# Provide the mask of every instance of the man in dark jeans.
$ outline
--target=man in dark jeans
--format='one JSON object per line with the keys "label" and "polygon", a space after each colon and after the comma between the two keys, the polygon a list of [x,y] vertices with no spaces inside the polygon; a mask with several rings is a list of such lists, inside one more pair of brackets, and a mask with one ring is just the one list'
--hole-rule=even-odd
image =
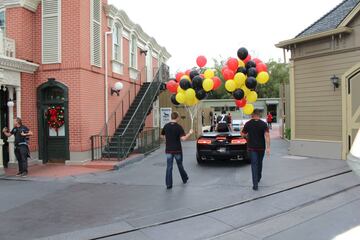
{"label": "man in dark jeans", "polygon": [[166,180],[166,185],[167,189],[172,189],[172,179],[173,159],[175,158],[182,180],[184,184],[188,181],[188,176],[184,168],[182,163],[183,159],[182,151],[181,140],[184,141],[189,138],[189,137],[193,132],[192,128],[187,135],[181,125],[178,124],[179,118],[179,114],[176,112],[172,112],[171,117],[171,121],[164,126],[161,133],[161,137],[166,139],[166,147],[165,151],[167,159]]}
{"label": "man in dark jeans", "polygon": [[15,135],[15,155],[17,159],[19,168],[19,172],[15,175],[17,176],[26,177],[28,173],[28,166],[27,159],[29,156],[29,151],[28,144],[29,136],[32,136],[33,134],[26,126],[22,124],[22,120],[19,117],[15,119],[15,125],[13,129],[12,129],[10,133],[8,128],[3,128],[3,133],[8,137],[12,136],[10,135]]}
{"label": "man in dark jeans", "polygon": [[260,182],[262,175],[262,164],[266,148],[266,153],[269,158],[270,152],[270,138],[269,129],[266,123],[260,119],[261,110],[255,109],[252,115],[252,119],[246,123],[242,131],[242,136],[247,137],[247,147],[249,157],[251,161],[252,176],[253,186],[253,190],[258,190],[258,183]]}

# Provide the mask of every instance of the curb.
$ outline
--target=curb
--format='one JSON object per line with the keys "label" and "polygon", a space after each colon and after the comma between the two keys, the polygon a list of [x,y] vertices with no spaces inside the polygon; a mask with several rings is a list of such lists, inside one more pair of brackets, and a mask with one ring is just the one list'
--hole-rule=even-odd
{"label": "curb", "polygon": [[145,154],[138,154],[138,155],[131,157],[127,158],[124,160],[118,163],[113,166],[113,170],[118,170],[122,168],[123,168],[128,165],[133,164],[142,160],[145,158]]}

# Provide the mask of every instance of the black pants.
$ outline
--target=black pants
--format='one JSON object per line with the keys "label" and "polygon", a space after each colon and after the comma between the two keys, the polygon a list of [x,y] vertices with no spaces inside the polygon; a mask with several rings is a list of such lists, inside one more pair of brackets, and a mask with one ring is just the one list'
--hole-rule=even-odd
{"label": "black pants", "polygon": [[28,163],[27,159],[29,155],[29,149],[27,145],[20,145],[15,147],[15,155],[17,159],[19,168],[19,172],[22,173],[27,173],[28,171]]}

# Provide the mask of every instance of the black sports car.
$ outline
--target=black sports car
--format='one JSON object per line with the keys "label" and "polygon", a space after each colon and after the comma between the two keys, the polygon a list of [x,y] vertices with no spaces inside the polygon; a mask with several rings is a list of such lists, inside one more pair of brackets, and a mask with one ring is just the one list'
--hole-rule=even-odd
{"label": "black sports car", "polygon": [[247,140],[241,136],[239,132],[228,132],[224,133],[214,132],[207,132],[200,136],[197,140],[197,152],[196,157],[199,164],[207,160],[238,160],[242,161],[243,160],[248,162],[247,149]]}

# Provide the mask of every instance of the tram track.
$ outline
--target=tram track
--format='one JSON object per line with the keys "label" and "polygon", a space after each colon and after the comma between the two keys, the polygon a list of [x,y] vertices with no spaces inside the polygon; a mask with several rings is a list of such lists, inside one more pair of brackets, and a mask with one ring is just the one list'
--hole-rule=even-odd
{"label": "tram track", "polygon": [[[323,181],[353,172],[351,170],[347,170],[339,173],[334,174],[324,177],[313,180],[284,189],[272,192],[264,195],[241,201],[226,205],[221,207],[215,208],[181,217],[174,219],[151,224],[146,225],[128,230],[115,233],[107,234],[93,238],[88,239],[90,240],[97,240],[109,238],[123,235],[139,231],[146,229],[151,228],[157,227],[197,217],[217,212],[234,207],[266,198],[282,193],[290,191],[296,189],[319,182]],[[345,188],[338,191],[304,203],[297,206],[293,208],[278,212],[272,215],[265,217],[244,225],[236,228],[238,230],[248,226],[262,222],[274,217],[293,211],[297,209],[305,207],[314,203],[331,197],[342,193],[349,190],[360,186],[359,184]],[[215,239],[213,237],[208,239]],[[231,232],[236,230],[232,230]]]}

